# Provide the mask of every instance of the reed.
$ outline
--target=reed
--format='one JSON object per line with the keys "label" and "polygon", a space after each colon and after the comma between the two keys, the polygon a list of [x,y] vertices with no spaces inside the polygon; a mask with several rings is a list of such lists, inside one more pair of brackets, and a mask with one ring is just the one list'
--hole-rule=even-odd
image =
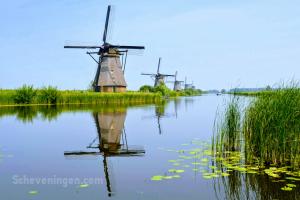
{"label": "reed", "polygon": [[235,151],[240,150],[241,128],[241,110],[240,105],[239,98],[235,96],[233,96],[230,100],[223,114],[220,116],[220,114],[216,117],[222,117],[215,120],[215,127],[213,140],[213,144],[212,146],[214,151],[217,152]]}
{"label": "reed", "polygon": [[246,109],[242,132],[245,138],[246,146],[246,157],[249,161],[258,161],[260,164],[271,165],[269,164],[282,165],[286,164],[298,168],[300,163],[300,91],[298,87],[292,85],[292,87],[275,90],[272,95],[262,95],[250,104],[248,108]]}
{"label": "reed", "polygon": [[215,152],[219,151],[223,156],[225,151],[243,151],[246,163],[252,165],[258,165],[263,167],[270,166],[288,166],[293,169],[298,169],[300,166],[300,88],[295,84],[288,87],[273,90],[271,94],[267,93],[260,94],[257,98],[253,99],[245,109],[240,110],[237,98],[233,98],[228,105],[225,114],[222,118],[217,120],[216,125],[216,133],[213,138],[213,144]]}

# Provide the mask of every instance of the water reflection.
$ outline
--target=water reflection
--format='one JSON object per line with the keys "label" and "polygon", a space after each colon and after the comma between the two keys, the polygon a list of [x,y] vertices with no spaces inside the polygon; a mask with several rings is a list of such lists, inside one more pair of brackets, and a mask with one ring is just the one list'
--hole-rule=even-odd
{"label": "water reflection", "polygon": [[[156,105],[155,108],[155,113],[154,115],[144,116],[143,115],[142,119],[147,119],[156,118],[158,130],[159,135],[162,135],[163,133],[161,122],[162,118],[169,118],[176,117],[177,119],[177,110],[179,105],[181,101],[182,100],[177,99],[173,99],[172,101],[167,102],[163,104]],[[174,104],[174,109],[171,110],[174,110],[170,113],[166,113],[166,109],[168,105],[169,106],[171,102]]]}
{"label": "water reflection", "polygon": [[[97,137],[87,146],[86,150],[80,151],[67,151],[63,154],[68,157],[69,156],[97,155],[103,155],[103,163],[104,173],[105,177],[108,196],[112,196],[113,192],[113,187],[110,180],[110,175],[109,167],[107,159],[112,156],[116,157],[120,156],[125,157],[138,156],[142,156],[146,153],[142,146],[129,146],[127,140],[126,131],[124,125],[126,117],[126,110],[120,109],[115,108],[108,111],[96,112],[93,113],[93,116],[97,130]],[[93,148],[93,151],[89,150]]]}

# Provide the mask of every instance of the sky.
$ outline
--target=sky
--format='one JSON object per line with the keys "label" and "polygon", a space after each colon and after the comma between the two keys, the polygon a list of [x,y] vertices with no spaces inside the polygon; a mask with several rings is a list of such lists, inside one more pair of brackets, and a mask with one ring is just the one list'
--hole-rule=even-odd
{"label": "sky", "polygon": [[166,0],[162,1],[152,0],[55,0],[49,1],[31,0],[3,1],[0,8],[0,88],[16,88],[26,84],[41,87],[51,85],[63,89],[86,89],[94,77],[97,66],[93,60],[87,55],[85,50],[71,49],[63,49],[64,44],[101,44],[107,5],[114,5],[114,13],[108,42],[113,44],[130,45],[144,45],[146,49],[141,55],[128,55],[125,76],[129,89],[134,90],[145,84],[153,85],[153,80],[149,77],[139,75],[143,72],[151,73],[156,71],[158,58],[162,56],[161,73],[173,74],[178,70],[178,79],[184,80],[186,76],[189,82],[193,82],[196,87],[204,90],[240,87],[263,87],[300,79],[300,0],[242,0]]}

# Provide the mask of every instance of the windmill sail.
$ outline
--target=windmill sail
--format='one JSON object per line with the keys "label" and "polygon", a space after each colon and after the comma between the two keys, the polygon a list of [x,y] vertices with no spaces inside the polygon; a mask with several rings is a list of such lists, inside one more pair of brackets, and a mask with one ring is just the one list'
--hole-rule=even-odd
{"label": "windmill sail", "polygon": [[110,4],[107,9],[106,17],[103,35],[103,45],[67,45],[63,48],[87,49],[98,49],[99,60],[93,84],[95,91],[100,92],[125,92],[126,90],[127,84],[125,80],[124,73],[126,62],[124,64],[120,62],[120,57],[125,50],[127,59],[127,50],[142,50],[146,48],[143,46],[118,45],[109,44],[107,41],[109,31],[108,30],[110,24],[111,12],[112,8]]}

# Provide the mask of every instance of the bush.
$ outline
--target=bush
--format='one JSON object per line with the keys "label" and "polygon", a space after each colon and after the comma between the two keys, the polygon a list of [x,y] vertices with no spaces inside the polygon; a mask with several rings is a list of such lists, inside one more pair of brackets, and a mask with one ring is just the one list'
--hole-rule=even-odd
{"label": "bush", "polygon": [[154,88],[154,92],[159,93],[161,93],[162,96],[170,96],[171,92],[171,91],[165,84],[161,84],[155,87]]}
{"label": "bush", "polygon": [[142,92],[154,92],[154,88],[152,86],[146,85],[144,85],[140,87],[139,91]]}
{"label": "bush", "polygon": [[41,103],[52,104],[56,104],[59,98],[60,94],[56,87],[55,87],[47,86],[49,87],[45,87],[40,90],[39,95],[39,102]]}
{"label": "bush", "polygon": [[13,97],[15,103],[18,104],[29,104],[33,103],[35,96],[36,98],[37,91],[31,86],[23,85],[21,88],[17,89],[15,95]]}

